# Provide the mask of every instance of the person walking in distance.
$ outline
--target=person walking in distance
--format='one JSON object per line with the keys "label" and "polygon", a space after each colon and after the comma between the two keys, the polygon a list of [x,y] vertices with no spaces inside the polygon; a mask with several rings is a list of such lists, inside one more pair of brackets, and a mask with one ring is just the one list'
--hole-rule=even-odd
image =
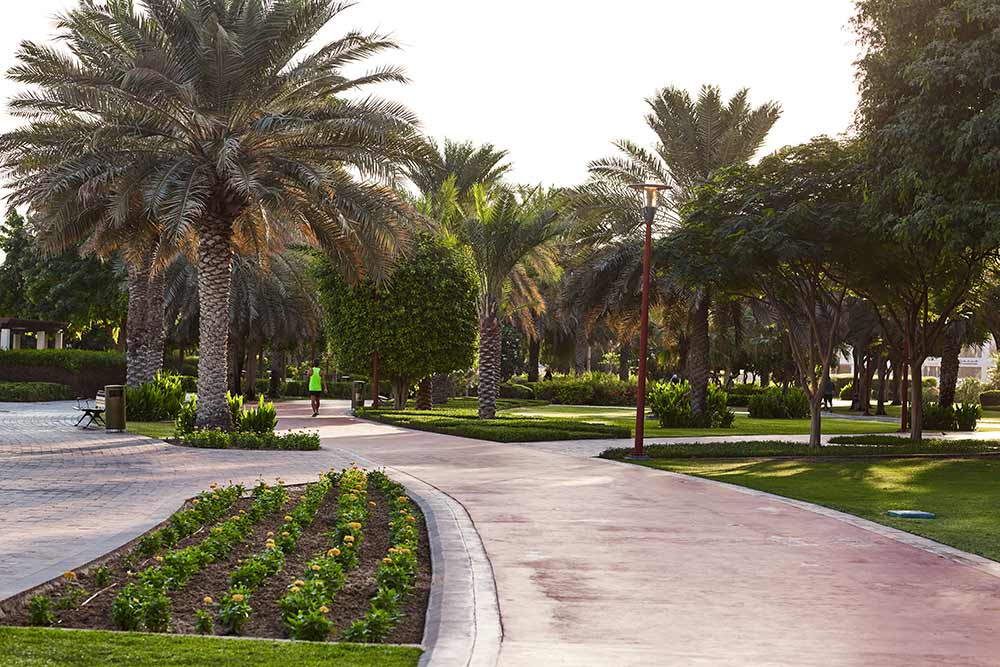
{"label": "person walking in distance", "polygon": [[320,408],[320,403],[321,397],[326,388],[326,382],[321,373],[318,360],[314,360],[309,379],[309,391],[313,413],[312,416],[317,418]]}

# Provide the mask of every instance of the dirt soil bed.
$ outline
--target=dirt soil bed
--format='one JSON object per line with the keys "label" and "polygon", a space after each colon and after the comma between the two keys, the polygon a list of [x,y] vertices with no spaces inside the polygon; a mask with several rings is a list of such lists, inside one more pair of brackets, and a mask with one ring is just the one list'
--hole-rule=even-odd
{"label": "dirt soil bed", "polygon": [[[133,574],[155,563],[152,558],[139,558],[135,552],[137,539],[119,549],[75,571],[75,583],[60,577],[0,603],[0,625],[29,625],[28,602],[33,596],[44,595],[51,599],[57,627],[113,630],[111,606],[119,589],[131,580]],[[301,576],[308,560],[329,549],[328,532],[335,528],[338,488],[334,487],[326,496],[312,524],[303,531],[295,550],[287,554],[284,567],[251,595],[253,614],[243,634],[250,637],[283,638],[287,636],[277,603],[292,582]],[[167,592],[171,602],[170,633],[193,634],[196,610],[205,609],[204,598],[221,599],[229,585],[228,577],[242,560],[258,552],[267,538],[267,533],[277,531],[284,521],[284,513],[295,507],[305,487],[290,486],[288,500],[283,510],[266,517],[255,526],[251,534],[224,558],[207,566],[179,590]],[[363,618],[376,591],[375,575],[379,564],[389,548],[389,506],[384,494],[373,484],[369,484],[369,499],[375,502],[364,531],[358,567],[348,572],[343,587],[335,597],[328,618],[335,624],[329,639],[336,642],[353,621]],[[418,644],[422,641],[431,580],[430,554],[425,522],[414,503],[420,529],[419,569],[414,590],[404,601],[402,618],[388,638],[389,643]],[[210,533],[210,524],[178,543],[176,549],[200,542]],[[108,567],[111,583],[102,588],[95,585],[95,573],[99,567]],[[219,521],[223,521],[249,506],[252,499],[242,498]],[[70,606],[74,591],[78,596]]]}

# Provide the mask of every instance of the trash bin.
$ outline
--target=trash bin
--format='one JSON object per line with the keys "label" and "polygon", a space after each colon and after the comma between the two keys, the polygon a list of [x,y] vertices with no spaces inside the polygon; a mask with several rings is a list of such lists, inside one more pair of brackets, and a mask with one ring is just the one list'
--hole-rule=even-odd
{"label": "trash bin", "polygon": [[364,407],[364,399],[365,381],[355,380],[352,384],[352,410],[356,410]]}
{"label": "trash bin", "polygon": [[126,404],[125,387],[121,385],[109,385],[105,387],[105,422],[107,431],[124,431],[126,427]]}

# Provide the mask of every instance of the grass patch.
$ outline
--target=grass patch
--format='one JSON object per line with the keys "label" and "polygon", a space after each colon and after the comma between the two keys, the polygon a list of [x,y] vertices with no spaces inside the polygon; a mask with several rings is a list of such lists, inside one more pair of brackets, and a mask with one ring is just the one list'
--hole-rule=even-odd
{"label": "grass patch", "polygon": [[174,636],[118,632],[0,627],[0,652],[7,667],[99,667],[107,665],[142,665],[146,667],[235,667],[247,665],[258,667],[317,667],[331,665],[342,667],[411,667],[417,665],[422,650],[409,647],[264,641],[188,636]]}
{"label": "grass patch", "polygon": [[630,434],[629,428],[613,425],[588,423],[562,418],[543,418],[518,415],[501,410],[495,419],[479,420],[475,407],[455,407],[463,404],[453,400],[445,406],[429,411],[405,410],[401,411],[363,409],[359,413],[362,417],[393,425],[445,434],[499,442],[532,442],[556,440],[627,438]]}
{"label": "grass patch", "polygon": [[[830,444],[817,449],[810,448],[807,443],[795,443],[768,441],[758,441],[657,445],[645,445],[645,454],[655,459],[715,459],[793,457],[822,458],[929,455],[1000,453],[1000,442],[975,440],[925,440],[915,443],[905,438],[872,435],[856,437],[832,439],[843,444]],[[600,456],[607,459],[622,460],[632,452],[632,448],[615,448],[604,451]]]}
{"label": "grass patch", "polygon": [[173,436],[175,431],[175,423],[172,421],[147,422],[138,421],[126,421],[126,431],[133,434],[144,436],[156,439],[165,439]]}
{"label": "grass patch", "polygon": [[[809,460],[721,461],[658,459],[643,463],[647,466],[727,482],[825,506],[929,538],[995,560],[1000,560],[1000,515],[995,511],[1000,499],[1000,460],[992,458],[960,459],[910,459],[879,460]],[[936,513],[937,519],[923,521],[894,519],[885,514],[892,509],[917,509]]]}
{"label": "grass patch", "polygon": [[[778,435],[807,435],[810,431],[809,419],[756,419],[737,413],[732,429],[690,428],[661,428],[656,421],[646,420],[645,437],[691,437]],[[512,409],[511,414],[523,416],[585,420],[591,423],[599,423],[628,429],[631,435],[635,419],[635,408],[586,407],[549,405],[538,407]],[[871,421],[823,418],[821,431],[826,434],[860,434],[892,432],[897,428],[895,424]]]}

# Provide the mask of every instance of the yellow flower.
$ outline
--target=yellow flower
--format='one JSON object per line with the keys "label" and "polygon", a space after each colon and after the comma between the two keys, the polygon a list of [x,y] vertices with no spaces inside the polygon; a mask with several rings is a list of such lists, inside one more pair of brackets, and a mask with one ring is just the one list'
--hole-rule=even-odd
{"label": "yellow flower", "polygon": [[69,581],[73,581],[77,579],[77,576],[75,572],[71,571],[67,571],[63,573],[63,578]]}
{"label": "yellow flower", "polygon": [[369,506],[373,508],[376,507],[376,503],[373,501],[369,501]]}
{"label": "yellow flower", "polygon": [[295,593],[299,592],[300,588],[296,586],[293,586],[289,589],[291,593]]}
{"label": "yellow flower", "polygon": [[193,505],[195,505],[199,504],[199,500],[197,499],[193,499],[192,502]]}
{"label": "yellow flower", "polygon": [[319,608],[319,611],[324,614],[329,613],[329,608],[324,605]]}
{"label": "yellow flower", "polygon": [[361,523],[357,522],[350,522],[348,525],[351,529],[356,530],[360,530],[362,527]]}
{"label": "yellow flower", "polygon": [[214,483],[214,482],[210,484],[210,488],[213,489],[214,489],[217,487],[217,483]]}
{"label": "yellow flower", "polygon": [[243,602],[245,598],[243,594],[237,594],[239,593],[231,595],[231,599],[235,602]]}
{"label": "yellow flower", "polygon": [[406,519],[408,522],[413,523],[417,520],[416,519],[414,516],[410,515],[411,516],[407,516]]}
{"label": "yellow flower", "polygon": [[289,537],[290,535],[291,534],[287,531],[284,531],[280,534],[284,537]]}
{"label": "yellow flower", "polygon": [[207,605],[209,605],[213,603],[213,599],[209,596],[207,596],[203,598],[203,603]]}
{"label": "yellow flower", "polygon": [[338,548],[331,548],[327,553],[328,556],[333,557],[338,556],[342,553],[341,552]]}
{"label": "yellow flower", "polygon": [[385,564],[390,564],[392,563],[392,559],[390,557],[386,557],[382,559],[382,562]]}
{"label": "yellow flower", "polygon": [[132,600],[133,603],[137,604],[141,601],[137,598],[133,597]]}
{"label": "yellow flower", "polygon": [[284,521],[288,522],[293,521],[293,517],[289,515],[285,515],[284,517]]}
{"label": "yellow flower", "polygon": [[406,502],[408,501],[408,497],[404,495],[402,495],[397,498],[397,500],[400,502]]}
{"label": "yellow flower", "polygon": [[299,586],[304,586],[305,584],[306,583],[302,580],[300,579],[296,580],[295,579],[294,585]]}
{"label": "yellow flower", "polygon": [[163,557],[158,555],[153,558],[158,562],[162,562],[163,561]]}
{"label": "yellow flower", "polygon": [[268,531],[266,534],[267,537],[272,537],[274,536],[274,532],[272,531]]}
{"label": "yellow flower", "polygon": [[320,571],[321,567],[317,564],[315,564],[311,566],[311,569],[314,571]]}
{"label": "yellow flower", "polygon": [[348,543],[352,543],[356,540],[355,539],[353,535],[348,535],[344,537],[344,541]]}

